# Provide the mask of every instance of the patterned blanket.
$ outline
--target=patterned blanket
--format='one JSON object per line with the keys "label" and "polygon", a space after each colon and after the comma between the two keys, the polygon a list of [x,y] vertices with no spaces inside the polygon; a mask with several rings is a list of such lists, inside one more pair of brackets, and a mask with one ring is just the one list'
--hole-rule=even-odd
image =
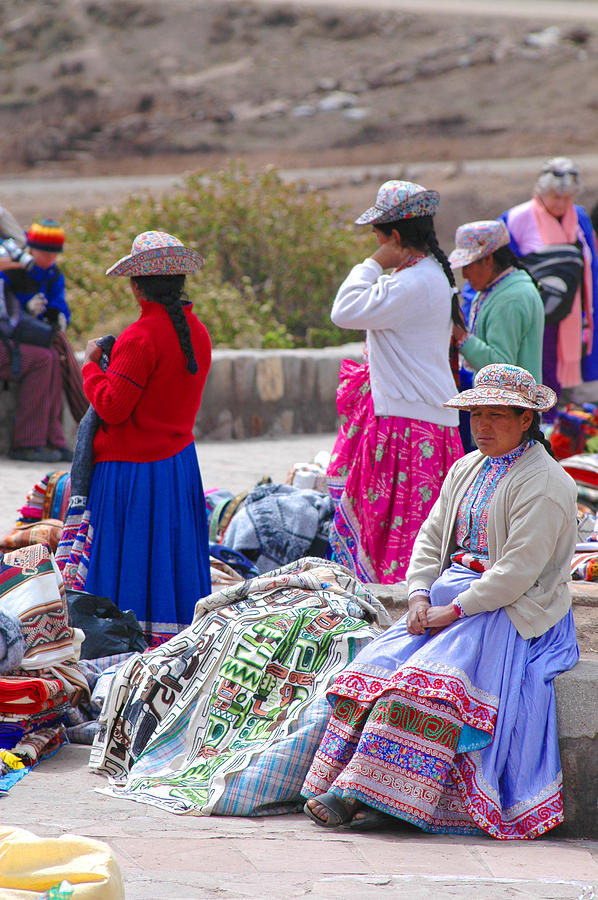
{"label": "patterned blanket", "polygon": [[[193,624],[163,645],[130,660],[118,672],[106,698],[89,766],[112,778],[106,793],[151,804],[172,812],[209,815],[220,800],[232,814],[253,814],[267,802],[297,802],[302,782],[330,712],[323,696],[335,677],[380,630],[370,623],[390,624],[383,607],[343,567],[314,558],[305,558],[262,576],[225,588],[197,602]],[[230,784],[241,790],[238,779],[263,759],[272,759],[271,777],[262,769],[252,788],[253,795],[240,803],[226,794]],[[288,739],[296,732],[302,751],[294,755]],[[290,757],[299,760],[291,773],[287,764]],[[316,707],[319,715],[309,717]]]}

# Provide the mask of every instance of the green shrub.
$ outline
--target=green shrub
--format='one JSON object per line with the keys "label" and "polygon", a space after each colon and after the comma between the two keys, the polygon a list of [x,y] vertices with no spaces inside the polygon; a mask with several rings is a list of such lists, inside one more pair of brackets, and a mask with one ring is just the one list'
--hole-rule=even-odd
{"label": "green shrub", "polygon": [[119,256],[126,254],[136,233],[152,229],[166,230],[201,252],[206,261],[202,271],[188,279],[187,291],[198,315],[206,325],[215,345],[233,347],[274,347],[319,346],[359,339],[363,334],[337,329],[329,320],[330,307],[338,287],[352,265],[367,255],[372,235],[359,233],[349,224],[346,210],[333,210],[322,196],[283,181],[273,169],[254,176],[235,165],[219,173],[200,172],[184,179],[182,187],[158,199],[147,196],[131,196],[119,207],[88,213],[70,210],[64,222],[68,242],[64,268],[72,314],[71,330],[81,343],[110,329],[120,330],[137,315],[127,279],[105,277],[105,271]]}

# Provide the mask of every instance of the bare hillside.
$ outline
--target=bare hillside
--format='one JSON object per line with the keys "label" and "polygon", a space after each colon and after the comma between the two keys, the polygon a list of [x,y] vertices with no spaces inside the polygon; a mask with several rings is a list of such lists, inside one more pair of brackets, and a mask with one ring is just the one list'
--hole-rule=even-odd
{"label": "bare hillside", "polygon": [[546,21],[481,18],[318,8],[310,11],[287,4],[265,7],[246,2],[167,0],[3,0],[0,12],[0,158],[5,173],[52,165],[72,172],[161,171],[183,159],[212,164],[226,156],[245,156],[278,164],[372,162],[389,159],[449,159],[589,152],[595,148],[597,135],[598,33],[596,25],[572,21],[546,31]]}

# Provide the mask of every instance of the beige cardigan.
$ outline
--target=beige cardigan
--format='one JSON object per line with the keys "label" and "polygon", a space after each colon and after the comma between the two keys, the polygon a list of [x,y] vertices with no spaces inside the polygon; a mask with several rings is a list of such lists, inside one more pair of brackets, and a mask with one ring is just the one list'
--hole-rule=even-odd
{"label": "beige cardigan", "polygon": [[[575,483],[557,462],[551,458],[541,444],[536,443],[517,460],[499,484],[489,507],[487,532],[490,568],[458,597],[465,615],[504,608],[521,636],[526,639],[542,635],[566,614],[572,603],[568,587],[571,560],[577,539]],[[447,475],[439,497],[417,536],[406,577],[410,593],[418,589],[429,589],[441,572],[450,566],[450,556],[456,550],[455,525],[458,506],[467,488],[477,476],[485,457],[477,450],[454,463]]]}

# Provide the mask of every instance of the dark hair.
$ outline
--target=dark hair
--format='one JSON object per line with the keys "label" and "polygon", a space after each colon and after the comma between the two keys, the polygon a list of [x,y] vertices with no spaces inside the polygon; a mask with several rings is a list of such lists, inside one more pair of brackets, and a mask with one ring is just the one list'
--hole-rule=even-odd
{"label": "dark hair", "polygon": [[133,276],[132,279],[148,301],[157,303],[165,307],[175,329],[182,350],[187,360],[187,369],[192,374],[197,373],[198,367],[193,348],[190,329],[183,308],[183,302],[187,299],[184,292],[185,274],[178,275],[163,275]]}
{"label": "dark hair", "polygon": [[496,268],[501,272],[512,266],[525,272],[529,275],[538,290],[538,284],[536,280],[526,267],[521,260],[511,249],[507,244],[494,251],[492,255]]}
{"label": "dark hair", "polygon": [[435,231],[432,216],[421,216],[384,223],[374,223],[374,227],[389,236],[396,230],[399,234],[403,243],[416,249],[422,251],[427,249],[440,263],[452,289],[451,314],[452,319],[455,324],[464,328],[465,324],[459,301],[459,293],[451,266],[446,255],[439,245]]}
{"label": "dark hair", "polygon": [[[534,410],[531,424],[525,435],[529,441],[533,440],[542,444],[550,456],[554,459],[556,458],[551,445],[543,433],[540,427],[540,413]],[[520,416],[526,411],[525,408],[518,407],[514,407],[515,413]]]}

